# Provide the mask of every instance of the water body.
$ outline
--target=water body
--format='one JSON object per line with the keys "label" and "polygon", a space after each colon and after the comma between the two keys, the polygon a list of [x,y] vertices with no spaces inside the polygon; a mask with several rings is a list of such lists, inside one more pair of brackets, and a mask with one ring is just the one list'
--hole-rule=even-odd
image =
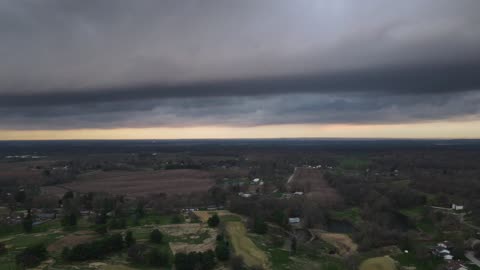
{"label": "water body", "polygon": [[347,234],[352,233],[355,229],[353,225],[349,222],[348,221],[331,219],[331,220],[328,221],[327,226],[327,231],[334,233],[342,233]]}

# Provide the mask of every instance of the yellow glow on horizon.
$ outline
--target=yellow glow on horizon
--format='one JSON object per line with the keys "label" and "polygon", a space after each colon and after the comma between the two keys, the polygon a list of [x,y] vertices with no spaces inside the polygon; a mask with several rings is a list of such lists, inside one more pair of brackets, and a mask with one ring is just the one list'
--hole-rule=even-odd
{"label": "yellow glow on horizon", "polygon": [[203,139],[250,138],[480,138],[480,120],[472,121],[446,121],[410,124],[377,124],[373,125],[343,124],[305,124],[271,125],[247,127],[213,126],[181,127],[130,128],[104,129],[45,130],[0,130],[0,140],[52,140],[85,139]]}

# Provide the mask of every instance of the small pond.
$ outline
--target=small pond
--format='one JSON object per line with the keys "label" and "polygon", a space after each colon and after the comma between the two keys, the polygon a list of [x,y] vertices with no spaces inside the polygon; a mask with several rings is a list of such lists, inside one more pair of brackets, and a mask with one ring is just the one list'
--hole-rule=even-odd
{"label": "small pond", "polygon": [[327,224],[327,231],[334,233],[346,233],[344,234],[352,233],[355,229],[353,225],[349,222],[344,220],[340,220],[330,219]]}

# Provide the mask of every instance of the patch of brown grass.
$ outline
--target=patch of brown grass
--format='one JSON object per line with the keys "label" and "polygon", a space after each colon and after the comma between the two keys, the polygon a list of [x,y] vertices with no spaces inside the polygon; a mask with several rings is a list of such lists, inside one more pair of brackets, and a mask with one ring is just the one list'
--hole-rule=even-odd
{"label": "patch of brown grass", "polygon": [[[151,194],[157,194],[161,193],[170,194],[184,194],[194,192],[201,192],[206,191],[214,184],[214,180],[209,172],[198,170],[181,169],[179,170],[143,171],[110,171],[106,172],[100,171],[79,176],[75,182],[63,184],[65,188],[80,192],[100,191],[118,194],[125,194],[135,196],[141,196]],[[49,189],[53,192],[62,190],[57,190]],[[50,190],[45,189],[46,193]]]}
{"label": "patch of brown grass", "polygon": [[335,247],[340,255],[343,256],[348,256],[356,253],[358,248],[357,244],[353,242],[353,241],[349,236],[345,234],[335,233],[329,233],[321,232],[314,230],[312,230],[316,236],[320,238],[326,242],[329,243]]}
{"label": "patch of brown grass", "polygon": [[80,244],[89,242],[95,239],[96,235],[92,232],[86,232],[84,233],[80,233],[70,234],[63,237],[51,244],[47,247],[48,252],[49,252],[53,253],[60,252],[66,247],[71,247]]}
{"label": "patch of brown grass", "polygon": [[318,169],[306,168],[301,167],[296,169],[289,184],[289,189],[293,192],[297,191],[301,191],[305,192],[306,196],[310,199],[317,202],[321,205],[327,207],[336,205],[342,202],[342,198],[340,196],[334,188],[330,187],[327,181],[324,177],[322,171]]}

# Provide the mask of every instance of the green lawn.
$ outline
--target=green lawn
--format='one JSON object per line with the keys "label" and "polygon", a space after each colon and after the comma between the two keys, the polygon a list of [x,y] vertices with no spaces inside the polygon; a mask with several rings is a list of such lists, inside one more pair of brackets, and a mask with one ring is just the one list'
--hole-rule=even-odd
{"label": "green lawn", "polygon": [[349,158],[344,158],[340,160],[340,162],[339,167],[345,170],[363,170],[367,169],[370,164],[369,160],[365,158],[355,157],[347,157]]}
{"label": "green lawn", "polygon": [[394,259],[398,261],[402,266],[412,266],[416,267],[417,270],[425,270],[438,269],[438,266],[444,263],[442,259],[433,257],[426,259],[418,259],[416,258],[415,254],[410,253],[406,254],[404,253],[402,254],[394,257]]}
{"label": "green lawn", "polygon": [[356,207],[352,207],[352,208],[345,209],[340,211],[331,211],[330,214],[331,214],[333,219],[339,220],[343,220],[348,221],[353,224],[357,224],[361,221],[360,210],[360,209]]}
{"label": "green lawn", "polygon": [[241,218],[239,216],[235,215],[221,215],[220,218],[221,221],[224,222],[232,222],[241,221]]}
{"label": "green lawn", "polygon": [[368,259],[362,262],[359,269],[362,270],[396,270],[397,268],[395,262],[391,257],[387,256],[382,256],[384,257],[377,257]]}
{"label": "green lawn", "polygon": [[422,213],[424,208],[424,206],[416,206],[418,207],[403,209],[399,210],[400,213],[410,218],[416,219],[420,219],[422,217]]}

